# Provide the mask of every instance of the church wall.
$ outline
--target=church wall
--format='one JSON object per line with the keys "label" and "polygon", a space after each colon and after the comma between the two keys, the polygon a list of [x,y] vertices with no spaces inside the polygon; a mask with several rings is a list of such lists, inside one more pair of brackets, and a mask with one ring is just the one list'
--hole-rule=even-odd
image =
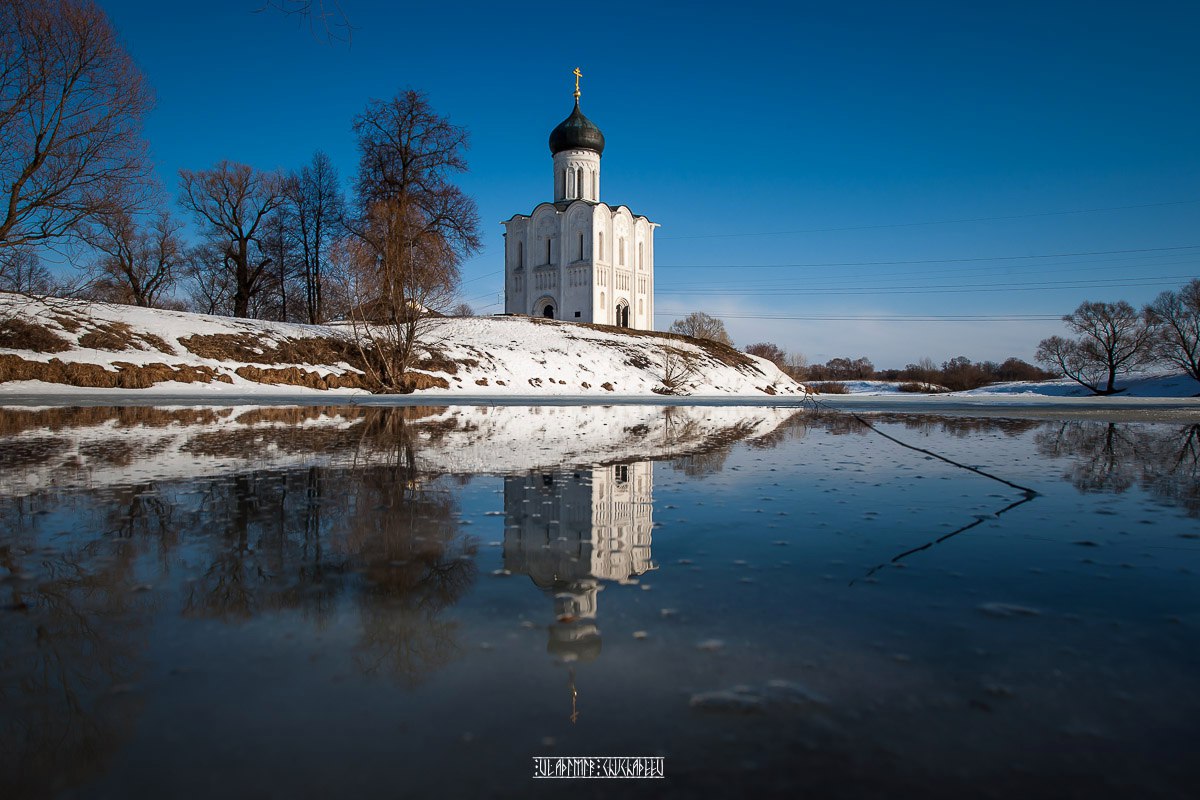
{"label": "church wall", "polygon": [[634,278],[631,260],[633,221],[631,212],[625,206],[619,206],[612,212],[612,231],[613,249],[611,259],[612,290],[608,298],[609,312],[615,323],[618,306],[628,306],[630,310],[628,317],[632,327],[638,327],[634,323],[634,315],[636,308],[636,300],[634,296]]}
{"label": "church wall", "polygon": [[580,199],[596,202],[599,198],[600,162],[599,154],[586,150],[567,150],[554,155],[554,197],[556,202]]}
{"label": "church wall", "polygon": [[562,319],[569,321],[591,322],[593,318],[592,273],[592,219],[595,207],[583,202],[576,202],[561,216],[561,240],[564,245],[564,262],[562,268]]}
{"label": "church wall", "polygon": [[594,254],[593,271],[594,276],[592,290],[593,317],[592,321],[599,324],[614,324],[610,301],[612,294],[612,283],[611,256],[613,246],[611,209],[603,203],[596,206],[592,221],[593,235],[593,242],[596,249]]}
{"label": "church wall", "polygon": [[505,313],[528,313],[529,267],[529,243],[528,238],[529,218],[519,217],[504,223],[506,228],[505,241]]}

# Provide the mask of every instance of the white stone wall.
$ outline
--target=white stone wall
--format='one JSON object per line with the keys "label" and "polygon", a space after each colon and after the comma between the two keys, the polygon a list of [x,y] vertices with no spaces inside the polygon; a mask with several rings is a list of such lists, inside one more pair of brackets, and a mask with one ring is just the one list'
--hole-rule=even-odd
{"label": "white stone wall", "polygon": [[590,150],[565,150],[554,155],[554,201],[559,202],[580,199],[598,202],[600,194],[600,154]]}
{"label": "white stone wall", "polygon": [[626,206],[611,207],[599,202],[600,155],[590,150],[566,150],[553,156],[555,203],[542,203],[529,216],[517,215],[505,223],[505,313],[543,316],[546,304],[553,306],[555,319],[617,325],[617,309],[622,306],[628,307],[628,326],[637,329],[654,329],[654,260],[653,233],[657,225],[644,217],[635,217]]}

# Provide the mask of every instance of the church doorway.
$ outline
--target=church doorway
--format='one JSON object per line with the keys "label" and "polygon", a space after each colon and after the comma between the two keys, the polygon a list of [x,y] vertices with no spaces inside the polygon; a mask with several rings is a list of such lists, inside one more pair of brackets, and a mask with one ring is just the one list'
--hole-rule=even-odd
{"label": "church doorway", "polygon": [[629,307],[627,303],[623,302],[616,306],[616,325],[620,327],[629,327]]}
{"label": "church doorway", "polygon": [[546,304],[542,311],[542,315],[546,318],[551,319],[555,319],[555,312],[554,308],[552,304]]}

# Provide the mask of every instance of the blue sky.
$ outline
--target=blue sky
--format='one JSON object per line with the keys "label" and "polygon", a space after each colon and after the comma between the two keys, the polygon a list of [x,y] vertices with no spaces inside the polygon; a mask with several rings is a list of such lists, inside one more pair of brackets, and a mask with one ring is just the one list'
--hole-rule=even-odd
{"label": "blue sky", "polygon": [[642,5],[457,3],[452,5],[342,0],[353,30],[352,46],[319,40],[279,12],[254,13],[261,0],[169,4],[110,0],[101,3],[158,94],[147,129],[162,180],[174,193],[178,168],[204,168],[225,157],[265,168],[297,168],[319,148],[330,154],[348,185],[357,163],[350,121],[369,101],[412,87],[427,92],[436,109],[471,131],[470,170],[460,183],[479,203],[486,248],[464,268],[462,294],[480,312],[500,311],[502,219],[529,211],[552,192],[548,132],[571,110],[574,66],[583,70],[583,109],[607,135],[601,200],[627,205],[662,225],[656,238],[658,328],[696,308],[722,317],[739,346],[767,339],[816,361],[864,354],[882,368],[920,359],[1031,357],[1039,339],[1063,329],[1056,318],[1086,299],[1143,302],[1200,274],[1200,60],[1198,3],[647,3]]}

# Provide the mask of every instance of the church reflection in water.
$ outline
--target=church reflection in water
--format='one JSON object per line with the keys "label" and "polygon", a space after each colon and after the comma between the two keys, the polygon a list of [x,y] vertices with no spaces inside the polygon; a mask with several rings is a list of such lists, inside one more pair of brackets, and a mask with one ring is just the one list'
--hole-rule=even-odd
{"label": "church reflection in water", "polygon": [[553,598],[554,621],[549,627],[548,651],[566,661],[590,662],[601,652],[601,634],[597,621],[598,595],[606,582],[633,583],[637,577],[655,568],[650,555],[653,520],[653,464],[647,461],[559,471],[536,471],[504,478],[504,502],[506,525],[503,556],[506,570],[531,577],[532,582]]}

